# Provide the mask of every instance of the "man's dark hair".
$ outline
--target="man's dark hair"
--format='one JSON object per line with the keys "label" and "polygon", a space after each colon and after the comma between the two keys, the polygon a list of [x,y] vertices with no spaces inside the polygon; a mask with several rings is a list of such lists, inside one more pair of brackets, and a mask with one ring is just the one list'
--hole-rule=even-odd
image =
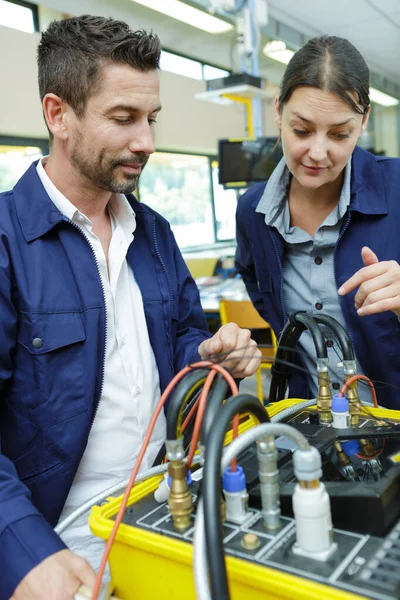
{"label": "man's dark hair", "polygon": [[84,116],[88,98],[95,94],[100,87],[102,67],[109,63],[116,63],[131,66],[143,72],[159,68],[159,63],[161,48],[158,36],[144,30],[133,31],[125,22],[98,16],[85,15],[57,21],[53,21],[42,35],[38,50],[39,91],[42,100],[47,93],[54,93],[65,101],[72,107],[79,118]]}
{"label": "man's dark hair", "polygon": [[[296,88],[305,86],[313,87],[333,93],[342,99],[356,112],[365,115],[368,111],[370,105],[369,94],[369,69],[364,59],[360,53],[347,39],[327,35],[313,38],[294,54],[287,67],[282,80],[279,101],[281,109],[290,98]],[[358,101],[358,105],[353,99],[349,92],[354,92]]]}

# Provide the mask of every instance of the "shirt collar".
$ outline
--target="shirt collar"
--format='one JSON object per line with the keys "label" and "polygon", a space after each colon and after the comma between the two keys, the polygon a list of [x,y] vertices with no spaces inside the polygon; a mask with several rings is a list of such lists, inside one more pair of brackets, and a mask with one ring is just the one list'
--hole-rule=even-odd
{"label": "shirt collar", "polygon": [[[263,194],[256,208],[256,212],[265,214],[265,222],[272,226],[284,211],[287,201],[288,188],[291,176],[284,157],[283,156],[268,181]],[[350,203],[351,195],[351,164],[352,158],[350,157],[345,167],[344,178],[342,186],[340,198],[336,210],[332,212],[327,219],[330,222],[325,222],[324,225],[329,225],[333,224],[343,217]]]}
{"label": "shirt collar", "polygon": [[[48,195],[59,211],[65,216],[72,221],[91,226],[92,224],[89,218],[76,208],[74,204],[65,196],[58,189],[51,180],[43,167],[47,163],[48,155],[38,161],[36,169],[39,177]],[[117,223],[121,224],[125,230],[131,233],[136,229],[136,221],[135,214],[124,194],[112,194],[108,206]]]}

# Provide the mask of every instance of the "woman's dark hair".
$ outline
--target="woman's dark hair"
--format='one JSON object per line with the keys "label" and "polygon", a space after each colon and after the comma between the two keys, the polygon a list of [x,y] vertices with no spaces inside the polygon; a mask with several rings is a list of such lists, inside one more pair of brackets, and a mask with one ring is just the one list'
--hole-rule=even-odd
{"label": "woman's dark hair", "polygon": [[84,116],[88,98],[96,93],[100,86],[102,67],[111,62],[129,65],[141,71],[146,72],[158,68],[161,50],[159,38],[151,32],[141,30],[133,32],[125,22],[98,16],[83,15],[58,21],[53,21],[42,35],[38,50],[39,91],[42,100],[47,93],[54,93],[68,103],[74,110],[78,117]]}
{"label": "woman's dark hair", "polygon": [[[288,64],[281,83],[279,102],[281,109],[290,98],[296,88],[304,86],[313,87],[333,93],[345,101],[355,112],[365,115],[368,111],[370,105],[369,94],[369,69],[364,59],[360,53],[348,40],[338,37],[326,36],[316,37],[307,42],[301,49],[296,52]],[[358,105],[349,93],[354,92],[358,99]]]}

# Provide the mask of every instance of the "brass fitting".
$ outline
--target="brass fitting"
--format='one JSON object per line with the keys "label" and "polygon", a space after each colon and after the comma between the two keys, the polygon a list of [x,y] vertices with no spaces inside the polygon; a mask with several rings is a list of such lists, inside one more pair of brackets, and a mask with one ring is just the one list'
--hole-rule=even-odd
{"label": "brass fitting", "polygon": [[314,480],[310,480],[312,481],[306,480],[299,480],[298,482],[301,488],[306,489],[313,489],[318,488],[320,484],[320,480],[318,479]]}
{"label": "brass fitting", "polygon": [[[355,380],[348,385],[346,392],[346,396],[348,400],[349,404],[350,422],[350,427],[357,427],[359,424],[359,419],[361,411],[361,405],[358,394],[357,389],[358,382]],[[349,375],[344,378],[346,382],[350,377]]]}
{"label": "brass fitting", "polygon": [[370,457],[368,456],[373,456],[376,452],[371,442],[366,439],[362,438],[363,439],[359,439],[359,441],[362,451],[361,453],[365,456]]}
{"label": "brass fitting", "polygon": [[335,449],[337,453],[339,460],[342,466],[346,466],[350,464],[351,464],[351,462],[348,456],[345,451],[344,451],[340,442],[335,440],[334,445]]}
{"label": "brass fitting", "polygon": [[332,394],[330,388],[330,380],[329,373],[326,371],[322,372],[318,372],[318,385],[317,408],[319,415],[319,419],[321,424],[326,424],[332,422],[332,415],[331,411],[332,403]]}
{"label": "brass fitting", "polygon": [[187,529],[191,523],[191,516],[193,508],[193,500],[186,481],[187,465],[180,461],[170,461],[168,468],[168,472],[171,478],[170,495],[169,493],[168,504],[175,527],[180,531]]}

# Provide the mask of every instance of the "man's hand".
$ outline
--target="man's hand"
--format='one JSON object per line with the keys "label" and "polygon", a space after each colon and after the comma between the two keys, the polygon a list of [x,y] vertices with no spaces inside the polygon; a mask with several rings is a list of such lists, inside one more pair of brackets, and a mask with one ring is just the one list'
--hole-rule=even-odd
{"label": "man's hand", "polygon": [[367,247],[363,247],[361,254],[365,266],[358,271],[341,286],[338,291],[338,295],[344,295],[356,288],[359,287],[355,297],[355,307],[359,316],[374,314],[391,310],[400,318],[400,265],[394,260],[380,262],[374,252]]}
{"label": "man's hand", "polygon": [[81,584],[85,584],[93,589],[95,583],[96,575],[89,563],[85,560],[75,555],[69,550],[65,549],[50,556],[38,565],[27,574],[16,588],[12,597],[10,600],[73,600],[74,596]]}
{"label": "man's hand", "polygon": [[261,351],[258,349],[255,341],[251,339],[251,335],[249,330],[240,328],[234,323],[228,323],[220,328],[214,336],[208,340],[203,341],[199,346],[198,351],[202,359],[220,363],[225,367],[229,368],[234,378],[243,378],[252,375],[257,369],[261,360]]}

